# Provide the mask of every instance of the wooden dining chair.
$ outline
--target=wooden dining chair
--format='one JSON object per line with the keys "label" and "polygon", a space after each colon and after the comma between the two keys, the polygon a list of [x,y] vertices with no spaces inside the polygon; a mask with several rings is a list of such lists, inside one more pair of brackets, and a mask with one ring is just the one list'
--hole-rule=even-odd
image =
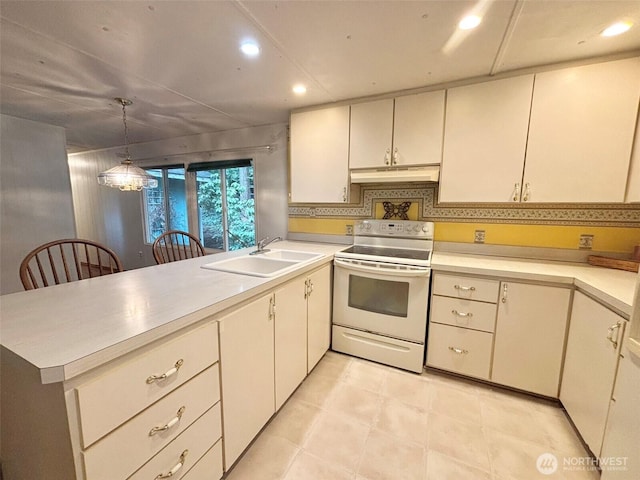
{"label": "wooden dining chair", "polygon": [[206,255],[204,248],[198,238],[187,232],[174,230],[163,233],[153,242],[153,255],[157,264],[162,264]]}
{"label": "wooden dining chair", "polygon": [[116,273],[124,270],[121,262],[115,253],[107,247],[93,241],[81,239],[62,239],[46,243],[37,247],[28,254],[21,263],[19,271],[21,281],[25,290],[29,290]]}

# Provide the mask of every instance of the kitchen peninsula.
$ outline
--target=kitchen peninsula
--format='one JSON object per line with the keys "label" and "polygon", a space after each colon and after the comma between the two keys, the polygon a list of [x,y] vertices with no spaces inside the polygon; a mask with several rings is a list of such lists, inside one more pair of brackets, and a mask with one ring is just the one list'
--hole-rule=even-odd
{"label": "kitchen peninsula", "polygon": [[[222,471],[221,451],[206,450],[218,440],[220,429],[218,355],[218,322],[223,321],[230,333],[235,326],[228,312],[240,312],[237,322],[251,325],[257,314],[273,329],[276,295],[289,284],[306,303],[307,296],[327,295],[326,304],[330,302],[330,266],[334,253],[345,245],[280,242],[271,248],[316,252],[323,255],[290,272],[272,278],[232,274],[200,268],[203,264],[249,253],[254,248],[129,271],[113,275],[3,296],[1,304],[2,330],[2,457],[5,479],[129,478],[140,467],[172,440],[179,441],[192,431],[196,438],[211,438],[211,443],[200,445],[202,451],[186,447],[155,465],[151,478],[174,467],[188,471],[201,456]],[[329,310],[324,325],[309,326],[309,334],[316,332],[325,348],[314,361],[329,347]],[[125,438],[139,439],[131,429],[142,430],[142,439],[149,438],[150,445],[136,445],[122,457],[120,445],[128,446]],[[307,295],[306,280],[319,270],[327,287]],[[307,310],[290,313],[294,320],[304,320],[304,376],[307,372]],[[256,313],[252,306],[266,297],[268,311]],[[189,398],[207,398],[194,407],[186,403]],[[274,405],[259,426],[258,431],[273,413]],[[136,422],[157,407],[156,414]],[[155,425],[161,431],[147,435]],[[277,314],[286,314],[284,303]],[[192,427],[205,428],[206,435]],[[274,352],[271,344],[271,367]]]}

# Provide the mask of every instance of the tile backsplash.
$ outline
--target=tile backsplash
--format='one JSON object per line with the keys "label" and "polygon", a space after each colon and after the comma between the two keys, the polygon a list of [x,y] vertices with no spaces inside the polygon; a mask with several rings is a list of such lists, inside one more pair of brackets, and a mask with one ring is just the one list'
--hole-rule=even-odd
{"label": "tile backsplash", "polygon": [[436,184],[396,184],[392,186],[378,185],[362,185],[357,203],[343,204],[289,204],[289,232],[337,235],[345,235],[355,219],[382,218],[389,209],[384,207],[383,202],[390,202],[396,207],[410,201],[410,206],[403,205],[401,209],[410,220],[428,220],[436,223],[435,235],[436,241],[470,243],[478,241],[477,231],[484,231],[484,244],[578,249],[584,236],[591,236],[593,250],[624,253],[633,251],[633,245],[640,245],[640,204],[530,204],[524,203],[502,204],[438,204]]}

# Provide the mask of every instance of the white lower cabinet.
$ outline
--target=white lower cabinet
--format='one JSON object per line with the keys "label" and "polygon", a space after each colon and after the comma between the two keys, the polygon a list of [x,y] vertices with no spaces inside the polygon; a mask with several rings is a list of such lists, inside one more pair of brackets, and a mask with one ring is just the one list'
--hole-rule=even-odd
{"label": "white lower cabinet", "polygon": [[[183,478],[191,479],[189,469],[203,468],[198,464],[212,446],[207,439],[212,438],[220,439],[221,433],[221,420],[220,407],[219,403],[204,414],[200,419],[155,456],[132,476],[127,480],[143,480],[169,478],[176,480]],[[222,465],[220,456],[214,464],[208,476],[199,476],[203,479],[213,479],[218,480],[221,476]],[[103,478],[126,478],[108,475],[112,468],[106,467]],[[208,463],[213,463],[211,459],[207,459]],[[216,444],[222,443],[219,439]],[[118,463],[114,462],[112,466]],[[94,478],[89,475],[88,478]]]}
{"label": "white lower cabinet", "polygon": [[274,387],[274,328],[273,311],[274,295],[269,293],[221,318],[219,324],[223,411],[225,471],[229,469],[252,440],[275,412]]}
{"label": "white lower cabinet", "polygon": [[[63,383],[42,384],[38,370],[15,355],[2,349],[2,422],[3,474],[5,480],[39,479],[58,480],[136,480],[160,478],[173,470],[172,479],[181,479],[217,443],[221,443],[220,386],[218,354],[218,326],[215,321],[204,320],[203,324],[152,343]],[[206,480],[217,480],[221,477],[222,461],[219,457],[217,462],[209,460],[214,466]]]}
{"label": "white lower cabinet", "polygon": [[620,316],[580,292],[576,292],[573,305],[560,396],[561,401],[578,430],[594,455],[600,455],[618,361],[626,321]]}
{"label": "white lower cabinet", "polygon": [[331,336],[331,266],[327,265],[309,275],[295,279],[275,291],[275,392],[276,410],[279,409],[326,352],[330,346]]}
{"label": "white lower cabinet", "polygon": [[[194,422],[219,401],[219,376],[217,363],[192,379],[180,388],[175,390],[86,450],[83,455],[87,477],[93,480],[121,478],[127,478],[151,457],[174,440]],[[218,425],[212,432],[217,432],[212,438],[206,429],[203,438],[210,438],[210,443],[197,441],[203,448],[209,446],[220,437],[219,412]],[[192,450],[197,446],[193,440],[184,445]],[[133,478],[145,478],[138,475]],[[197,457],[191,456],[190,461]]]}
{"label": "white lower cabinet", "polygon": [[601,463],[602,473],[601,480],[637,480],[640,470],[640,417],[638,410],[640,403],[640,358],[623,347],[623,354],[621,355],[607,422],[602,450],[600,457],[602,463],[606,460],[607,464]]}
{"label": "white lower cabinet", "polygon": [[275,347],[274,351],[275,357],[275,405],[276,411],[280,408],[307,375],[307,284],[306,279],[295,279],[275,291]]}
{"label": "white lower cabinet", "polygon": [[438,273],[433,274],[433,293],[431,301],[426,365],[486,380],[490,379],[491,363],[499,281],[495,280],[462,275]]}
{"label": "white lower cabinet", "polygon": [[559,386],[571,290],[567,288],[513,282],[498,278],[486,278],[464,275],[435,272],[433,278],[426,365],[490,381],[507,386],[551,397],[557,397]]}
{"label": "white lower cabinet", "polygon": [[427,365],[470,376],[489,380],[493,336],[491,333],[476,331],[470,329],[432,323],[429,330],[429,338],[435,339],[429,342],[427,353]]}
{"label": "white lower cabinet", "polygon": [[219,320],[223,422],[224,428],[224,467],[227,472],[262,428],[290,396],[305,378],[309,369],[323,356],[329,347],[331,265],[327,265],[307,275],[299,276],[272,291],[225,315]]}
{"label": "white lower cabinet", "polygon": [[331,343],[331,322],[332,288],[331,281],[332,277],[330,264],[308,275],[307,282],[307,306],[308,344],[307,373],[309,373],[327,351]]}
{"label": "white lower cabinet", "polygon": [[500,287],[500,296],[496,326],[493,365],[491,381],[546,396],[557,398],[560,381],[560,377],[569,308],[572,290],[565,288],[502,281]]}

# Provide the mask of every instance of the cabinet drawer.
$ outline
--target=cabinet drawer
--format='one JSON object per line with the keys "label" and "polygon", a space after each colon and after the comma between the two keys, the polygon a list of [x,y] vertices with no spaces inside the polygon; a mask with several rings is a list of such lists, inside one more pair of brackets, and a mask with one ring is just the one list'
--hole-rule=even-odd
{"label": "cabinet drawer", "polygon": [[[212,445],[217,442],[218,447],[221,451],[221,424],[220,402],[208,411],[182,434],[161,451],[127,480],[150,480],[155,479],[162,475],[166,476],[182,462],[182,466],[171,477],[159,477],[174,480],[184,478],[189,480],[212,479],[219,479],[221,475],[217,473],[221,468],[221,452],[218,457],[220,464],[216,464],[216,469],[206,473],[211,476],[199,476],[195,472],[192,477],[190,470],[198,468],[198,462],[209,450],[213,450]],[[111,475],[110,480],[118,478]]]}
{"label": "cabinet drawer", "polygon": [[198,462],[191,470],[189,470],[183,478],[185,480],[218,480],[223,476],[222,444],[222,440],[219,440]]}
{"label": "cabinet drawer", "polygon": [[427,352],[427,365],[462,374],[485,379],[489,379],[493,334],[446,325],[430,323]]}
{"label": "cabinet drawer", "polygon": [[[83,444],[85,448],[188,380],[218,360],[218,342],[217,323],[212,322],[151,350],[76,388]],[[183,363],[176,372],[163,380],[146,382],[151,375],[160,375],[170,371],[180,359]]]}
{"label": "cabinet drawer", "polygon": [[[127,478],[141,465],[168,444],[219,400],[219,378],[217,363],[165,397],[108,435],[84,452],[85,470],[88,478],[95,480],[103,479],[108,480]],[[168,425],[174,422],[170,428],[152,433],[152,429]],[[175,421],[181,408],[183,410],[178,421]]]}
{"label": "cabinet drawer", "polygon": [[496,314],[497,309],[495,304],[486,303],[463,299],[438,296],[433,295],[430,316],[430,321],[433,322],[488,332],[494,332],[495,328]]}
{"label": "cabinet drawer", "polygon": [[433,294],[487,302],[497,303],[499,288],[499,281],[463,276],[435,273],[433,279]]}

